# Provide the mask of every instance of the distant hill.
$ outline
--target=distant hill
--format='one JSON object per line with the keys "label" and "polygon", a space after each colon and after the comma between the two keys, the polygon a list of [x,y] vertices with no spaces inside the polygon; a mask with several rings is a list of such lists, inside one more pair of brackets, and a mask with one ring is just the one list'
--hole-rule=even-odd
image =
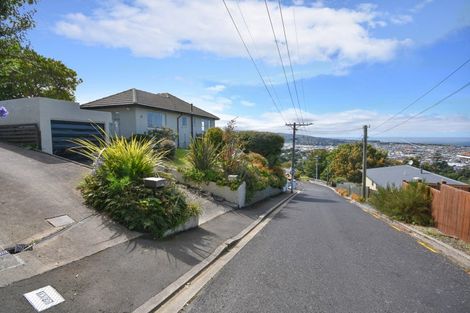
{"label": "distant hill", "polygon": [[[306,135],[296,135],[296,144],[305,145],[321,145],[325,146],[330,145],[335,146],[340,144],[349,143],[355,142],[355,140],[341,139],[327,138],[310,136]],[[292,134],[278,133],[280,135],[284,137],[285,143],[292,143]]]}

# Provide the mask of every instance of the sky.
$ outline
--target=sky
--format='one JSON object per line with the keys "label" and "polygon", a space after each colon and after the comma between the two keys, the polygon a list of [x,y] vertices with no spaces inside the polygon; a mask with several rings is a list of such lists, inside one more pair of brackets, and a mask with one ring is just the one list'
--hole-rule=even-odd
{"label": "sky", "polygon": [[[439,101],[470,83],[470,61],[419,101],[414,101],[470,59],[470,2],[465,0],[422,0],[369,2],[348,0],[303,1],[299,0],[278,2],[251,0],[226,0],[228,11],[221,0],[67,0],[40,0],[36,6],[36,27],[27,34],[31,45],[39,53],[62,61],[83,79],[76,92],[77,102],[84,103],[132,88],[153,92],[168,92],[220,117],[219,127],[235,117],[239,129],[245,129],[290,132],[284,123],[309,122],[314,125],[302,128],[302,134],[324,137],[361,137],[363,125],[370,125],[369,132],[372,137],[470,137],[470,85],[443,101]],[[231,20],[230,12],[253,60],[249,56]],[[431,106],[429,110],[416,115]]]}

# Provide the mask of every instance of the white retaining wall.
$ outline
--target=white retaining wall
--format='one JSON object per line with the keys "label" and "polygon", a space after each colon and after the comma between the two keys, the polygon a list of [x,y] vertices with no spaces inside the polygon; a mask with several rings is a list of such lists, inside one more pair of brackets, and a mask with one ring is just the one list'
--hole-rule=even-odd
{"label": "white retaining wall", "polygon": [[180,172],[173,170],[172,173],[175,178],[178,182],[198,188],[206,192],[208,192],[214,195],[222,198],[229,202],[236,204],[240,208],[253,204],[264,199],[278,194],[283,191],[280,189],[269,187],[263,190],[255,192],[252,198],[249,202],[246,202],[246,184],[244,181],[237,190],[233,190],[227,186],[220,186],[212,182],[206,183],[197,183],[185,180]]}

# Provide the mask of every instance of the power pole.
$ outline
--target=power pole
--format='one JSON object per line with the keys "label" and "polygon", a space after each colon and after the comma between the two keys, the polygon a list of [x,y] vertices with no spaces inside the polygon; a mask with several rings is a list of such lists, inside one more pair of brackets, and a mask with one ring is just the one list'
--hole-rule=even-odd
{"label": "power pole", "polygon": [[319,156],[316,156],[316,180],[318,180],[318,164]]}
{"label": "power pole", "polygon": [[367,197],[366,176],[367,166],[367,132],[368,126],[364,124],[363,129],[363,133],[364,131],[363,138],[363,143],[362,168],[362,196],[365,200]]}
{"label": "power pole", "polygon": [[293,136],[292,143],[293,141],[292,150],[291,179],[291,193],[293,193],[294,187],[295,166],[295,148],[296,136],[296,132],[298,129],[297,127],[305,126],[309,126],[313,124],[314,123],[299,123],[293,122],[295,123],[286,123],[286,126],[291,127],[292,127],[293,131]]}

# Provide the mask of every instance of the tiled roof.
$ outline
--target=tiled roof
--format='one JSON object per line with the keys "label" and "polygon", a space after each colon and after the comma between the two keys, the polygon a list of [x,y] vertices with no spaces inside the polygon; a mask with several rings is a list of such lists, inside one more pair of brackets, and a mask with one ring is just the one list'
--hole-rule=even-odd
{"label": "tiled roof", "polygon": [[131,89],[106,97],[80,105],[82,109],[87,109],[102,108],[119,106],[138,105],[188,114],[215,119],[219,119],[218,117],[168,93],[160,93],[156,94],[136,89]]}
{"label": "tiled roof", "polygon": [[421,169],[408,165],[401,165],[395,166],[367,169],[367,177],[379,186],[384,187],[388,185],[398,187],[402,185],[403,180],[409,181],[413,181],[415,178],[419,178],[428,183],[438,183],[444,181],[451,185],[467,185],[463,183],[428,171],[423,170],[421,174]]}

